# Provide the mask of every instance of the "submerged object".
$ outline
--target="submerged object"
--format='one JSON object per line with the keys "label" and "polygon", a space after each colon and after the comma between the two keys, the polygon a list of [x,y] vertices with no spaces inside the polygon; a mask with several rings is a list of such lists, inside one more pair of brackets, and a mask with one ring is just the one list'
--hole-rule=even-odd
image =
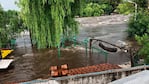
{"label": "submerged object", "polygon": [[68,65],[66,64],[64,64],[60,66],[51,66],[50,69],[50,74],[52,77],[56,77],[67,76],[69,71],[68,70]]}
{"label": "submerged object", "polygon": [[0,49],[0,55],[2,59],[7,57],[9,54],[13,52],[13,50],[11,49]]}
{"label": "submerged object", "polygon": [[12,59],[1,59],[0,62],[0,69],[7,69],[9,66],[14,60]]}
{"label": "submerged object", "polygon": [[100,47],[105,50],[109,52],[117,52],[117,48],[114,48],[108,47],[104,45],[100,42],[99,43],[99,47]]}
{"label": "submerged object", "polygon": [[9,54],[13,52],[13,50],[11,49],[0,49],[0,70],[3,69],[7,69],[9,66],[14,60],[12,59],[5,59]]}

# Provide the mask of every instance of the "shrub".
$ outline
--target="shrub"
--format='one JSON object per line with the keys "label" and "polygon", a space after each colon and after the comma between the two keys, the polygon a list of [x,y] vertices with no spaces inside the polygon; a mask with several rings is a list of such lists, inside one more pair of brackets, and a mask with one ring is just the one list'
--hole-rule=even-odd
{"label": "shrub", "polygon": [[136,17],[136,20],[134,20],[134,16],[131,17],[128,24],[129,27],[127,31],[128,32],[128,36],[130,37],[134,37],[135,35],[142,36],[146,33],[148,34],[149,32],[149,23],[148,25],[149,21],[149,15],[147,11],[142,11],[138,12],[138,13]]}
{"label": "shrub", "polygon": [[133,2],[136,2],[138,6],[139,7],[145,9],[147,9],[148,5],[148,0],[133,0]]}
{"label": "shrub", "polygon": [[132,18],[131,16],[130,22],[129,20],[129,24],[128,33],[130,37],[134,37],[135,35],[135,38],[139,44],[140,45],[142,46],[140,50],[139,51],[139,55],[143,57],[145,61],[146,64],[149,64],[149,23],[148,25],[149,21],[149,15],[148,11],[140,11],[137,15],[137,17],[135,21],[133,16]]}
{"label": "shrub", "polygon": [[83,16],[99,16],[103,14],[104,14],[104,10],[103,10],[102,6],[96,3],[90,3],[86,5],[83,11]]}
{"label": "shrub", "polygon": [[113,12],[113,7],[111,5],[107,4],[102,4],[101,6],[104,11],[105,14],[111,14],[109,13]]}
{"label": "shrub", "polygon": [[93,10],[90,6],[87,6],[83,11],[83,16],[92,16]]}
{"label": "shrub", "polygon": [[124,3],[122,3],[118,5],[116,10],[114,11],[121,14],[126,14],[126,15],[134,12],[135,9],[134,4],[126,2]]}
{"label": "shrub", "polygon": [[144,59],[146,64],[149,64],[149,35],[147,34],[142,35],[144,36],[139,36],[135,35],[137,36],[135,37],[137,41],[139,44],[140,45],[143,47],[139,50],[139,55],[141,55]]}

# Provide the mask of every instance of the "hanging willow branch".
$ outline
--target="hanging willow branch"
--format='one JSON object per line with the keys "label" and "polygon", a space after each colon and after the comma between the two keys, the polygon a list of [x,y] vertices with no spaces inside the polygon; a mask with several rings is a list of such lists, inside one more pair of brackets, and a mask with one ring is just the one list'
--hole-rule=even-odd
{"label": "hanging willow branch", "polygon": [[[78,26],[76,21],[74,19],[75,14],[71,12],[74,11],[80,11],[81,14],[81,5],[83,4],[79,2],[85,2],[82,0],[19,0],[19,2],[18,4],[21,9],[20,15],[22,18],[26,26],[28,27],[31,34],[32,43],[34,43],[36,44],[38,48],[55,47],[56,47],[60,44],[60,40],[62,36],[66,36],[64,37],[71,36],[77,34],[78,30]],[[73,8],[76,7],[77,9]]]}

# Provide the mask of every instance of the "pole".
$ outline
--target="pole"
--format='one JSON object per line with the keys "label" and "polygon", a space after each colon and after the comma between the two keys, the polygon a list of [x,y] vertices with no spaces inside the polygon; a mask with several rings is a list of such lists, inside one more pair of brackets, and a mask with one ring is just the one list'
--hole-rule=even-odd
{"label": "pole", "polygon": [[120,49],[122,49],[124,48],[111,43],[98,39],[90,39],[93,41],[94,40],[106,43],[116,47]]}
{"label": "pole", "polygon": [[58,47],[58,58],[62,57],[61,56],[60,45]]}
{"label": "pole", "polygon": [[136,21],[137,15],[137,4],[135,3],[134,2],[135,6],[135,16],[134,20]]}
{"label": "pole", "polygon": [[92,43],[92,39],[90,39],[89,42],[89,48],[91,52]]}
{"label": "pole", "polygon": [[91,46],[92,48],[92,39],[90,39],[89,42],[89,55],[91,58],[92,51]]}
{"label": "pole", "polygon": [[137,3],[129,0],[127,2],[131,3],[135,5],[135,15],[134,13],[135,17],[134,15],[134,21],[136,21],[137,16],[136,18],[137,14]]}

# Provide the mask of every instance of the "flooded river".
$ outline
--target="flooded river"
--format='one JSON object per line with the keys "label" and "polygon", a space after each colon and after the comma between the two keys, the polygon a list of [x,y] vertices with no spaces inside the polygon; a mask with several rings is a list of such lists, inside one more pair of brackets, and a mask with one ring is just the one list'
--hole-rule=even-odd
{"label": "flooded river", "polygon": [[[85,50],[85,48],[78,46],[75,48],[71,48],[61,49],[61,55],[62,56],[58,57],[56,49],[46,49],[38,50],[34,48],[32,48],[30,44],[30,40],[29,36],[25,35],[27,36],[22,36],[18,37],[17,42],[17,48],[14,53],[15,60],[13,64],[14,67],[10,69],[3,71],[0,72],[0,82],[2,83],[7,82],[11,82],[27,80],[31,80],[39,78],[48,78],[49,76],[49,70],[50,66],[57,65],[68,64],[69,68],[73,68],[91,65],[103,63],[106,63],[105,58],[102,54],[96,53],[96,52],[92,54],[92,56],[86,55]],[[117,15],[112,18],[108,16],[109,17],[101,18],[101,19],[97,17],[95,18],[82,19],[78,19],[81,24],[79,32],[77,39],[80,41],[82,41],[87,38],[95,38],[110,42],[110,43],[117,44],[117,43],[119,40],[127,42],[126,41],[127,34],[126,33],[127,25],[125,21],[121,21],[124,19],[129,19],[124,16],[121,16],[119,19]],[[110,53],[109,52],[107,61],[108,63],[117,64],[122,64],[129,61],[129,58],[127,53],[123,52],[117,52],[115,53]],[[112,24],[114,18],[117,20],[121,20],[114,23],[113,22]],[[97,24],[104,20],[107,22],[100,24]],[[107,20],[108,20],[112,21],[108,25],[108,21]]]}

